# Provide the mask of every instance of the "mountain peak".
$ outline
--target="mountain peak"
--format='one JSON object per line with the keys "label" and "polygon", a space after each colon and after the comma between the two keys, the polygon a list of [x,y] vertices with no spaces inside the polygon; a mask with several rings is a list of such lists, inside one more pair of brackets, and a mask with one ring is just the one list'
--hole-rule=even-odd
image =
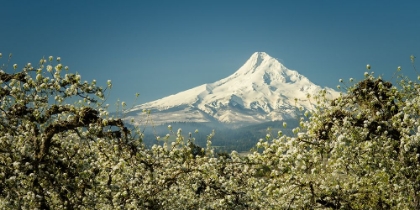
{"label": "mountain peak", "polygon": [[245,63],[242,67],[240,67],[236,73],[237,74],[245,75],[250,74],[255,74],[253,73],[258,72],[265,71],[271,69],[283,69],[284,67],[278,60],[272,57],[266,53],[264,52],[256,52],[251,55],[251,56]]}
{"label": "mountain peak", "polygon": [[252,54],[251,57],[252,58],[259,58],[263,59],[266,58],[270,58],[272,57],[265,52],[256,52]]}
{"label": "mountain peak", "polygon": [[250,60],[257,62],[255,63],[260,63],[265,60],[270,60],[275,59],[266,53],[264,52],[256,52],[254,53],[253,53],[249,59]]}

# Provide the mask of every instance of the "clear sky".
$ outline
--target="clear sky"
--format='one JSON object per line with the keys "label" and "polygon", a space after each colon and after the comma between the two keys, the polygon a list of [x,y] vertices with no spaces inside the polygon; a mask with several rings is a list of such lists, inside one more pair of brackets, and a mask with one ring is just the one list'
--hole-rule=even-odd
{"label": "clear sky", "polygon": [[340,78],[347,80],[351,77],[358,79],[363,78],[366,64],[370,64],[376,75],[382,75],[389,80],[397,67],[401,66],[405,74],[416,78],[410,62],[410,55],[420,56],[420,1],[332,1],[322,0],[318,1],[246,0],[210,0],[196,1],[170,0],[136,1],[94,0],[84,1],[80,0],[64,1],[43,0],[35,1],[29,0],[9,1],[3,0],[0,4],[0,52],[4,54],[0,63],[5,63],[8,53],[14,53],[12,62],[22,66],[28,62],[36,63],[44,56],[61,56],[63,65],[68,65],[72,72],[79,72],[84,80],[96,80],[105,87],[108,79],[113,80],[113,87],[108,103],[113,104],[119,99],[131,105],[134,101],[135,93],[141,93],[137,104],[157,99],[206,83],[214,82],[233,73],[256,51],[263,51],[276,58],[290,69],[296,70],[318,85],[336,87]]}

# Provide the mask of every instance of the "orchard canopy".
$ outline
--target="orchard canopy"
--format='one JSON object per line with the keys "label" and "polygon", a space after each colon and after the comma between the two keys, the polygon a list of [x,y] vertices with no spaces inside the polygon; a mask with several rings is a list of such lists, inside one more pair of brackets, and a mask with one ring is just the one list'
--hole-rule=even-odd
{"label": "orchard canopy", "polygon": [[105,83],[105,88],[98,86],[96,81],[83,81],[82,76],[71,72],[70,68],[62,64],[59,57],[42,58],[38,64],[12,64],[10,56],[3,59],[0,71],[0,209],[7,209],[420,209],[420,136],[419,132],[420,84],[402,76],[394,77],[392,82],[374,76],[369,67],[363,80],[355,82],[351,79],[342,95],[332,100],[325,98],[325,90],[310,99],[317,105],[317,111],[302,114],[299,127],[293,129],[295,135],[287,136],[280,134],[274,138],[270,136],[258,142],[256,152],[242,156],[235,151],[226,155],[215,154],[211,144],[212,133],[208,137],[207,147],[202,148],[195,145],[193,135],[184,136],[181,130],[169,134],[176,136],[176,141],[162,146],[156,145],[150,148],[144,146],[140,126],[132,129],[125,122],[110,115],[104,102],[105,96],[112,86],[111,80]]}

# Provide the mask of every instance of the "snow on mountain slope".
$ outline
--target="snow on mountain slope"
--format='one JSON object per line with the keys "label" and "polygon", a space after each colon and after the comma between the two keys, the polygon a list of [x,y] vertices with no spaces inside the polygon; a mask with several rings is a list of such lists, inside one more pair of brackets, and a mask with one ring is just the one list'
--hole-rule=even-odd
{"label": "snow on mountain slope", "polygon": [[[158,124],[177,121],[188,122],[218,122],[242,125],[285,119],[294,117],[297,107],[302,107],[309,110],[314,109],[314,105],[307,99],[308,94],[312,96],[317,94],[322,88],[312,83],[305,77],[296,71],[288,69],[277,60],[262,52],[256,52],[233,74],[221,80],[209,84],[205,84],[161,99],[136,106],[126,113],[129,119],[134,117],[135,121],[139,122],[143,116],[139,115],[143,109],[151,110],[153,121]],[[337,97],[339,93],[330,88],[326,88],[328,94],[332,97]]]}

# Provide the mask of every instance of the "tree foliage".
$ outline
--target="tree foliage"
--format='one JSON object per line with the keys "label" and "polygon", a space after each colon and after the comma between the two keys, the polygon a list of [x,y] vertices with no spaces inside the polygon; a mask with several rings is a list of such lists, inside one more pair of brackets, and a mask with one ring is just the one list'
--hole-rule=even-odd
{"label": "tree foliage", "polygon": [[294,135],[287,136],[280,133],[278,137],[268,136],[257,144],[258,151],[245,156],[240,155],[234,151],[229,154],[217,155],[212,148],[210,134],[205,148],[197,147],[191,135],[184,137],[182,131],[172,132],[176,140],[170,144],[156,145],[149,148],[143,145],[143,135],[138,128],[128,129],[122,120],[110,117],[103,102],[106,90],[113,86],[109,80],[106,89],[97,86],[96,81],[82,82],[80,75],[69,73],[68,67],[62,66],[60,58],[41,59],[38,67],[28,64],[19,71],[16,64],[11,71],[3,64],[0,75],[0,208],[9,209],[294,209],[420,209],[420,146],[419,121],[420,85],[403,77],[397,86],[366,72],[365,79],[350,86],[348,92],[333,100],[326,100],[324,91],[314,98],[317,103],[318,110],[302,118],[299,127],[293,129]]}

